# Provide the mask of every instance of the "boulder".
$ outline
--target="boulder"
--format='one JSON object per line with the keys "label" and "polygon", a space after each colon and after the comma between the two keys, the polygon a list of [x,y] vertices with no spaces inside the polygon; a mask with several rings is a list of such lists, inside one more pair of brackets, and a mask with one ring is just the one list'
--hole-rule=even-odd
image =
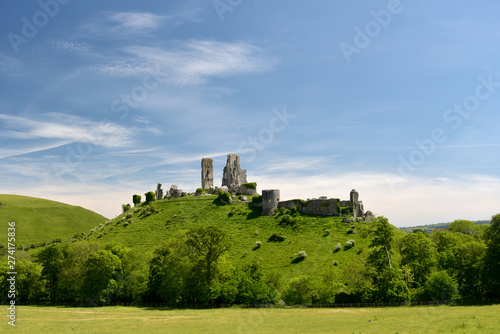
{"label": "boulder", "polygon": [[229,188],[226,186],[222,186],[218,189],[220,190],[218,191],[229,192]]}
{"label": "boulder", "polygon": [[257,196],[258,194],[256,189],[253,189],[252,184],[241,184],[243,185],[239,186],[237,193],[241,195],[253,196]]}
{"label": "boulder", "polygon": [[245,202],[248,201],[248,197],[246,196],[242,196],[241,199],[241,201]]}
{"label": "boulder", "polygon": [[373,213],[370,211],[368,211],[366,212],[364,217],[366,222],[372,222],[375,217]]}

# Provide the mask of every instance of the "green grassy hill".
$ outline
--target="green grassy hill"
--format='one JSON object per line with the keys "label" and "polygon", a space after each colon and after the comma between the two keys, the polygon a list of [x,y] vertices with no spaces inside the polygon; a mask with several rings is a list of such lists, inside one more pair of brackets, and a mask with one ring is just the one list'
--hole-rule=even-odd
{"label": "green grassy hill", "polygon": [[[215,224],[225,229],[231,237],[232,247],[228,257],[234,265],[243,265],[257,259],[262,259],[263,268],[267,270],[275,270],[288,277],[316,272],[324,268],[333,266],[333,261],[338,261],[338,268],[347,268],[351,263],[363,260],[368,255],[370,238],[368,232],[371,224],[365,222],[350,224],[343,223],[341,217],[328,217],[299,215],[300,227],[296,229],[280,226],[281,216],[261,217],[259,209],[244,203],[237,203],[222,206],[214,196],[189,197],[157,201],[150,205],[142,205],[134,208],[112,220],[93,229],[86,239],[105,243],[119,243],[135,249],[140,253],[147,254],[176,234],[200,225]],[[304,250],[308,254],[304,261],[297,261],[295,255]],[[284,241],[270,241],[269,238],[274,234],[287,237]],[[349,249],[345,247],[347,240],[355,240],[355,246]],[[397,236],[405,235],[403,231],[394,228]],[[338,242],[343,247],[335,252]],[[256,241],[261,241],[261,247],[256,247]],[[354,229],[356,234],[348,233],[349,229]]]}
{"label": "green grassy hill", "polygon": [[7,223],[14,221],[16,224],[16,245],[28,246],[32,244],[37,244],[45,242],[50,242],[55,239],[68,240],[78,233],[84,232],[88,232],[90,228],[105,222],[106,218],[94,212],[79,207],[48,200],[24,196],[12,195],[0,195],[0,200],[5,206],[0,207],[0,244],[7,245]]}

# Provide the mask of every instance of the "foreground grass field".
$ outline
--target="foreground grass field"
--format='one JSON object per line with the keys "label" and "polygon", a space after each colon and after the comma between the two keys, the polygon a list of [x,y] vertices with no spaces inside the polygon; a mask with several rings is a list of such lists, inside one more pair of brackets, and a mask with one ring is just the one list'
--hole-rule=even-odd
{"label": "foreground grass field", "polygon": [[131,307],[79,308],[18,306],[16,329],[7,324],[6,316],[0,327],[0,333],[101,333],[258,333],[400,333],[499,333],[500,323],[500,305],[492,306],[454,307],[445,306],[425,307],[373,308],[345,309],[241,309],[191,310],[168,310]]}

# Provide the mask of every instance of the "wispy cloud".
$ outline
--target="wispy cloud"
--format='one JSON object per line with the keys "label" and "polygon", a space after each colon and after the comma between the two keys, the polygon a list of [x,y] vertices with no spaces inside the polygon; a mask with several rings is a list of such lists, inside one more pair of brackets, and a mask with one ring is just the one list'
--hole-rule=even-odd
{"label": "wispy cloud", "polygon": [[56,52],[61,53],[75,55],[87,58],[91,58],[100,57],[100,55],[95,51],[93,49],[89,44],[75,40],[67,39],[57,39],[53,38],[46,41],[47,48],[49,48]]}
{"label": "wispy cloud", "polygon": [[2,137],[27,140],[32,139],[46,139],[63,140],[69,142],[89,142],[93,144],[108,147],[120,147],[130,144],[132,135],[130,130],[123,126],[112,123],[102,123],[88,120],[82,117],[75,116],[56,113],[50,113],[43,115],[48,118],[52,118],[52,122],[48,121],[39,121],[28,118],[3,114],[0,114],[0,120],[4,124],[0,126],[3,128]]}
{"label": "wispy cloud", "polygon": [[103,12],[96,15],[84,23],[80,28],[82,34],[89,36],[103,38],[130,38],[131,36],[148,34],[165,26],[176,26],[181,25],[187,22],[199,22],[201,10],[194,7],[194,9],[187,10],[167,15],[161,15],[148,12],[136,12],[132,11],[126,12]]}
{"label": "wispy cloud", "polygon": [[274,65],[275,61],[265,55],[260,48],[245,42],[229,43],[225,42],[202,40],[192,40],[184,42],[180,42],[170,50],[159,47],[141,46],[129,46],[122,49],[125,55],[107,64],[95,66],[95,70],[108,75],[126,77],[142,76],[147,73],[154,75],[160,80],[171,84],[183,86],[188,85],[202,84],[212,77],[219,77],[266,71]]}

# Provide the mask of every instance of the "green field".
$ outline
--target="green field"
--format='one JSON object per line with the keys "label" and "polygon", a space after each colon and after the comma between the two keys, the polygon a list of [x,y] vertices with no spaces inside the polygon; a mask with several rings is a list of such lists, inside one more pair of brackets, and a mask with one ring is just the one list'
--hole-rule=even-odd
{"label": "green field", "polygon": [[0,332],[5,333],[13,332],[34,334],[41,333],[183,333],[339,333],[400,333],[479,333],[486,334],[499,332],[500,324],[500,305],[493,306],[453,307],[448,306],[430,307],[366,308],[344,309],[250,309],[182,310],[168,310],[133,307],[79,308],[22,306],[17,308],[16,329],[8,325],[5,318],[0,326]]}
{"label": "green field", "polygon": [[0,208],[0,244],[7,244],[7,223],[14,221],[16,224],[16,246],[29,246],[32,244],[45,243],[51,242],[55,239],[62,239],[62,241],[67,241],[77,233],[86,232],[93,227],[105,222],[106,218],[92,211],[87,210],[81,207],[48,200],[24,196],[14,195],[0,195],[0,203],[6,204]]}

